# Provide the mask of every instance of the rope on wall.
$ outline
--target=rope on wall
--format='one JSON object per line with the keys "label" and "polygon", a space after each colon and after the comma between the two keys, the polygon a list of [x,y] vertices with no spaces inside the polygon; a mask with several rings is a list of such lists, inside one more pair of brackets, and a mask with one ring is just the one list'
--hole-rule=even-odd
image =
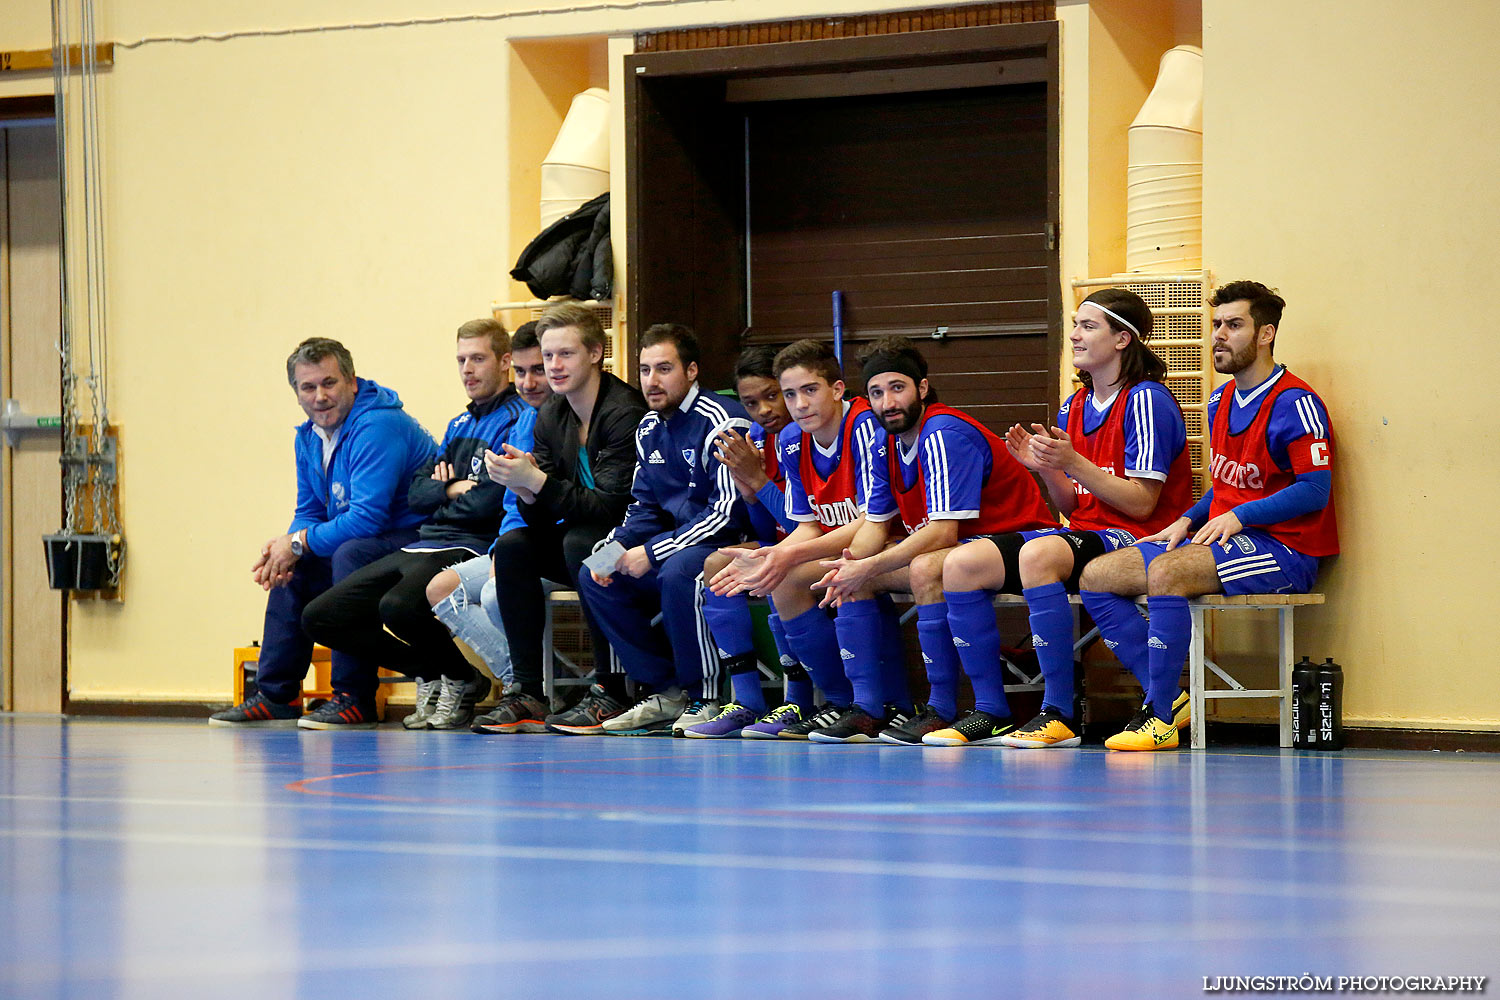
{"label": "rope on wall", "polygon": [[[514,11],[366,22],[224,32],[174,36],[149,36],[134,40],[114,43],[120,48],[133,49],[149,45],[167,43],[189,44],[203,42],[222,42],[246,38],[264,38],[326,33],[484,22],[496,22],[528,17],[565,14],[612,12],[681,5],[681,0],[625,0],[625,2],[597,2]],[[716,4],[733,3],[738,0],[692,0],[700,4]]]}

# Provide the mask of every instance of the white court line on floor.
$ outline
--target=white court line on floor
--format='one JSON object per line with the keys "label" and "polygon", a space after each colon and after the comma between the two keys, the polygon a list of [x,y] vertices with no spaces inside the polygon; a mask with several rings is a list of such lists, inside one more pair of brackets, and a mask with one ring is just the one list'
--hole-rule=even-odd
{"label": "white court line on floor", "polygon": [[1428,884],[1408,886],[1345,885],[1324,883],[1109,872],[1086,872],[1044,867],[925,862],[898,862],[838,857],[756,855],[728,853],[665,851],[320,838],[293,838],[216,834],[146,833],[77,830],[0,828],[0,839],[118,843],[128,845],[266,851],[323,851],[411,856],[428,861],[436,857],[482,858],[584,864],[772,871],[811,874],[1036,885],[1200,895],[1235,895],[1284,899],[1340,899],[1352,902],[1423,907],[1451,907],[1500,913],[1500,895],[1490,891],[1431,888]]}
{"label": "white court line on floor", "polygon": [[884,836],[937,836],[992,840],[1040,840],[1112,845],[1121,844],[1217,850],[1268,851],[1280,854],[1351,855],[1481,864],[1500,863],[1500,849],[1315,839],[1307,836],[1227,836],[1216,834],[1142,833],[1124,831],[958,826],[946,823],[936,803],[920,809],[934,818],[930,823],[904,823],[890,826],[847,820],[685,812],[665,813],[603,807],[599,810],[539,807],[535,808],[397,804],[326,799],[256,800],[181,799],[137,797],[0,794],[0,800],[161,808],[320,811],[366,812],[445,817],[567,822],[590,820],[662,826],[691,826],[820,832],[878,833]]}

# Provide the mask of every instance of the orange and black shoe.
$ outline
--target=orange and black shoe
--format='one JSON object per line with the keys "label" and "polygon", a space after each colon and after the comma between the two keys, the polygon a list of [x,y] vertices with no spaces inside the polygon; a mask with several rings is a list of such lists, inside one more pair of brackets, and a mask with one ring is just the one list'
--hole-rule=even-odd
{"label": "orange and black shoe", "polygon": [[375,729],[378,724],[374,702],[362,703],[353,695],[346,692],[336,692],[333,697],[297,722],[299,728],[318,730],[334,730]]}
{"label": "orange and black shoe", "polygon": [[1044,707],[1043,711],[1029,723],[1000,737],[1002,745],[1014,748],[1030,749],[1078,747],[1082,741],[1077,731],[1077,725],[1053,708]]}
{"label": "orange and black shoe", "polygon": [[272,701],[261,692],[257,692],[238,705],[211,715],[209,724],[213,726],[226,726],[250,728],[264,728],[295,727],[302,716],[301,698],[290,704],[283,704]]}

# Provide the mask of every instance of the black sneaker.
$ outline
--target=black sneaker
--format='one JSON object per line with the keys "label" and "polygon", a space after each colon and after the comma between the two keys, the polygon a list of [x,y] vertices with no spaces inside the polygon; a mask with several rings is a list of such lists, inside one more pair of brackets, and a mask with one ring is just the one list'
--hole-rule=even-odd
{"label": "black sneaker", "polygon": [[538,733],[546,731],[547,709],[540,700],[524,692],[516,685],[504,692],[500,700],[490,712],[475,719],[471,727],[473,732],[484,734]]}
{"label": "black sneaker", "polygon": [[376,708],[373,702],[361,703],[353,695],[346,692],[337,692],[314,711],[302,717],[297,723],[299,728],[319,730],[342,729],[374,729],[378,725]]}
{"label": "black sneaker", "polygon": [[301,702],[285,705],[269,700],[262,692],[257,692],[237,706],[212,714],[208,723],[213,726],[233,726],[250,728],[295,727],[302,714]]}
{"label": "black sneaker", "polygon": [[923,737],[923,744],[932,746],[1002,745],[1002,737],[1016,728],[1012,717],[997,717],[985,712],[975,710],[951,727],[929,733]]}
{"label": "black sneaker", "polygon": [[948,728],[952,725],[953,720],[945,718],[929,707],[925,707],[915,716],[901,723],[889,726],[880,732],[879,737],[883,742],[899,745],[914,746],[922,745],[923,737],[928,733]]}
{"label": "black sneaker", "polygon": [[810,732],[820,730],[832,725],[848,711],[847,706],[837,706],[830,704],[825,704],[812,712],[805,720],[784,727],[776,736],[781,739],[808,741]]}
{"label": "black sneaker", "polygon": [[560,713],[547,716],[544,722],[546,730],[567,735],[599,735],[603,733],[602,723],[622,713],[629,707],[610,696],[600,684],[591,685],[584,698],[571,708]]}
{"label": "black sneaker", "polygon": [[822,743],[871,743],[880,741],[880,733],[889,726],[902,724],[907,721],[904,714],[896,713],[893,718],[876,718],[856,705],[851,707],[830,726],[810,732],[808,738],[812,741]]}

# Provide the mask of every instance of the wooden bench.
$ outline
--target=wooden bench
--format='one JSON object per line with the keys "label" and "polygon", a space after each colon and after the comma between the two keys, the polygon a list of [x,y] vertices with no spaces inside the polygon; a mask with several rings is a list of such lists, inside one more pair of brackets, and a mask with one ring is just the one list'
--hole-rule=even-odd
{"label": "wooden bench", "polygon": [[[1294,613],[1297,607],[1324,604],[1326,599],[1319,593],[1312,594],[1209,595],[1190,600],[1189,605],[1192,622],[1192,632],[1188,655],[1190,683],[1189,691],[1192,715],[1190,747],[1201,750],[1205,745],[1205,701],[1209,699],[1254,698],[1274,698],[1279,700],[1279,746],[1292,746],[1292,729],[1291,725]],[[1277,656],[1279,687],[1267,689],[1247,689],[1206,655],[1204,619],[1206,613],[1232,610],[1273,610],[1277,612],[1278,630]],[[1230,686],[1226,689],[1207,690],[1205,683],[1205,667]]]}
{"label": "wooden bench", "polygon": [[[1248,698],[1273,698],[1279,701],[1279,746],[1292,746],[1291,717],[1294,615],[1296,607],[1325,604],[1324,594],[1298,594],[1206,595],[1189,601],[1191,636],[1188,655],[1190,706],[1191,710],[1190,747],[1201,750],[1206,744],[1206,701],[1213,699]],[[1207,655],[1204,617],[1207,612],[1275,610],[1278,618],[1277,664],[1279,687],[1256,689],[1247,688]],[[1078,609],[1082,600],[1076,595],[1070,595],[1070,603],[1074,608],[1074,659],[1099,635],[1097,626],[1080,635]],[[1006,684],[1006,692],[1042,690],[1041,677],[1028,678],[1022,669],[1008,659],[1003,664],[1020,682]],[[1019,595],[999,594],[994,599],[995,607],[1026,607],[1025,599]],[[1210,690],[1206,687],[1206,674],[1209,670],[1229,687]],[[891,594],[898,603],[911,601],[910,594]],[[904,623],[916,614],[914,605],[901,616]],[[1134,603],[1144,608],[1148,599],[1140,596]]]}
{"label": "wooden bench", "polygon": [[[1294,616],[1296,607],[1325,604],[1324,594],[1207,595],[1190,600],[1191,634],[1188,656],[1190,706],[1191,710],[1190,747],[1201,750],[1206,744],[1205,701],[1212,699],[1248,698],[1273,698],[1279,701],[1279,746],[1291,747],[1291,716]],[[1277,663],[1279,686],[1274,688],[1248,689],[1209,657],[1206,650],[1205,613],[1233,611],[1275,610],[1278,618]],[[1070,602],[1075,608],[1075,655],[1098,636],[1097,626],[1079,637],[1077,608],[1082,606],[1078,595],[1070,595]],[[995,597],[995,606],[1025,606],[1024,597],[1002,594]],[[1206,669],[1228,684],[1227,688],[1209,690],[1206,686]],[[1140,596],[1134,603],[1144,608],[1148,599]]]}
{"label": "wooden bench", "polygon": [[[1188,655],[1190,705],[1191,709],[1190,747],[1199,750],[1206,746],[1206,702],[1213,699],[1270,698],[1279,700],[1279,746],[1291,747],[1291,721],[1294,614],[1297,607],[1325,604],[1324,594],[1207,595],[1190,600],[1191,634]],[[1248,689],[1209,656],[1206,649],[1205,615],[1210,612],[1271,610],[1277,612],[1277,688]],[[579,603],[578,593],[547,582],[546,615],[543,649],[543,686],[549,700],[557,687],[592,683],[582,676],[556,678],[555,659],[560,658],[576,675],[581,669],[552,647],[552,603]],[[1013,677],[1005,686],[1006,692],[1039,691],[1044,687],[1039,673],[1033,677],[1007,658],[1003,663]],[[1074,606],[1074,658],[1099,636],[1097,626],[1080,635],[1079,617],[1080,597],[1070,594],[1070,604]],[[1026,606],[1023,596],[998,594],[993,601],[996,607]],[[1206,687],[1206,672],[1211,672],[1229,686],[1210,690]],[[778,675],[764,664],[759,665],[764,677],[774,678]],[[903,624],[917,613],[915,605],[901,615]],[[899,604],[911,601],[909,594],[891,594]],[[1144,608],[1147,598],[1139,597],[1135,603]]]}

